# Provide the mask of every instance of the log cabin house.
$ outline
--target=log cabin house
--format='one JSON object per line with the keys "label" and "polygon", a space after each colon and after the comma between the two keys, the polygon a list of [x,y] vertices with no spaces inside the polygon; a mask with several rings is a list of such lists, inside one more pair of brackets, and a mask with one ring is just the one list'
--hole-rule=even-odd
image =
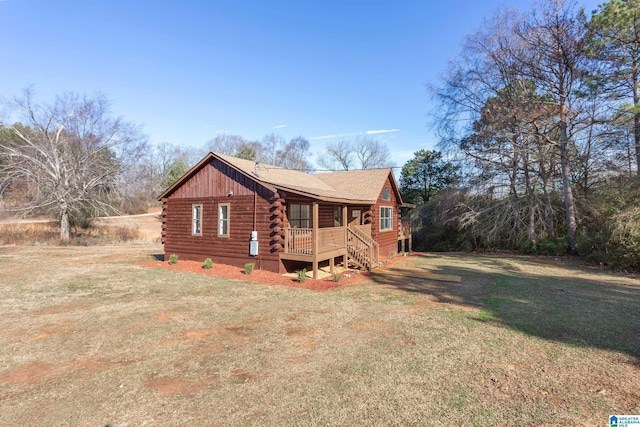
{"label": "log cabin house", "polygon": [[246,263],[255,263],[256,268],[281,273],[301,268],[303,263],[313,271],[313,277],[317,279],[318,265],[328,264],[332,273],[335,262],[368,270],[378,267],[379,257],[411,250],[411,231],[407,213],[412,206],[403,203],[391,168],[311,174],[258,163],[212,152],[207,155],[158,198],[162,203],[162,240],[166,257],[175,253],[182,259],[200,261],[210,257],[216,262],[242,267]]}

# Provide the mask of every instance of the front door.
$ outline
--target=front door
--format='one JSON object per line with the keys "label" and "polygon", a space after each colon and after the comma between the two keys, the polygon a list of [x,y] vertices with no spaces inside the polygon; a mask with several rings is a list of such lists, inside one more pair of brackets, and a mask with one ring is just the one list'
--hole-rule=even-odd
{"label": "front door", "polygon": [[348,213],[348,219],[347,217],[349,227],[357,226],[362,225],[362,211],[361,209],[357,209],[349,208]]}

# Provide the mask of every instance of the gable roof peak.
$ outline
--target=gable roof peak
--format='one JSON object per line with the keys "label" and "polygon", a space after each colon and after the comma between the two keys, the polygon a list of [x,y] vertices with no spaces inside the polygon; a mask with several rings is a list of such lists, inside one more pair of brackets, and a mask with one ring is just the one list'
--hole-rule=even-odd
{"label": "gable roof peak", "polygon": [[199,170],[213,160],[217,159],[252,179],[272,189],[281,189],[321,200],[339,203],[375,204],[382,189],[388,177],[391,176],[392,186],[400,201],[399,194],[391,168],[372,169],[334,172],[314,174],[284,168],[266,163],[243,159],[215,152],[210,152],[196,165],[192,168],[172,186],[163,192],[159,199],[167,197]]}

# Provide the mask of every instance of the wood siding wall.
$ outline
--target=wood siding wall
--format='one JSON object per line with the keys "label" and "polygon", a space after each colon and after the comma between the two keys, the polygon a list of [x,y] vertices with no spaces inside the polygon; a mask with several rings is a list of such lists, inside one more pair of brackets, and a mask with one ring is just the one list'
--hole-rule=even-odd
{"label": "wood siding wall", "polygon": [[[240,267],[249,262],[254,262],[257,268],[283,273],[283,266],[279,259],[278,245],[274,244],[273,207],[274,195],[272,191],[260,185],[219,161],[214,160],[196,173],[164,201],[163,212],[163,239],[166,257],[174,253],[181,259],[199,261],[210,258],[214,261]],[[229,237],[218,237],[218,208],[220,204],[229,204]],[[202,205],[202,233],[199,237],[192,235],[192,207],[195,203]],[[256,231],[258,232],[259,256],[249,256],[249,245],[251,233],[254,228],[254,202],[256,210]],[[229,191],[233,191],[233,195],[229,196]]]}
{"label": "wood siding wall", "polygon": [[[389,189],[390,196],[390,200],[383,200],[382,195],[383,191],[380,192],[376,204],[371,208],[370,213],[372,234],[372,238],[378,242],[380,249],[380,255],[384,256],[388,256],[392,253],[398,251],[398,226],[400,211],[400,207],[389,177],[384,186]],[[380,207],[392,207],[392,229],[387,231],[380,231]]]}
{"label": "wood siding wall", "polygon": [[[322,202],[319,202],[319,210],[318,215],[319,227],[323,228],[339,226],[334,221],[334,207],[341,207],[344,205],[338,204],[334,204]],[[312,205],[314,201],[313,199],[292,194],[286,197],[286,205],[295,204],[310,205],[310,228],[313,223],[313,212]],[[353,209],[359,209],[363,211],[367,209],[364,207],[355,207],[349,206],[349,213],[353,207]]]}
{"label": "wood siding wall", "polygon": [[[318,218],[320,228],[334,227],[334,219],[333,210],[335,206],[342,206],[335,204],[330,204],[319,202],[320,203],[319,207]],[[286,197],[286,205],[295,204],[310,205],[310,218],[309,227],[313,222],[313,209],[312,207],[314,200],[306,197],[291,194]],[[288,223],[288,218],[286,222]]]}
{"label": "wood siding wall", "polygon": [[[214,159],[207,165],[203,167],[170,195],[171,199],[218,197],[226,197],[231,190],[235,196],[248,196],[253,194],[256,182],[216,159]],[[258,186],[262,196],[271,196],[270,192],[262,186]]]}
{"label": "wood siding wall", "polygon": [[[205,165],[163,201],[163,216],[162,235],[166,257],[174,253],[181,259],[200,261],[211,257],[213,261],[242,267],[245,263],[254,262],[257,268],[283,273],[285,268],[278,255],[283,250],[284,228],[288,226],[285,209],[290,204],[313,204],[313,199],[292,194],[276,193],[214,158],[209,164]],[[351,221],[350,212],[354,209],[362,209],[362,224],[371,224],[371,236],[380,245],[380,255],[387,256],[398,250],[398,226],[400,211],[399,204],[390,179],[388,177],[384,187],[389,188],[390,200],[382,200],[382,191],[374,206],[350,206],[347,220]],[[334,207],[339,205],[320,202],[318,214],[319,228],[334,227]],[[218,208],[220,204],[229,204],[229,236],[218,237]],[[194,204],[202,205],[202,235],[192,236],[192,208]],[[380,210],[382,206],[392,207],[392,230],[380,231]],[[259,244],[259,256],[249,256],[250,235],[254,227],[254,211]],[[310,217],[310,227],[314,221]],[[313,217],[313,209],[309,210]]]}

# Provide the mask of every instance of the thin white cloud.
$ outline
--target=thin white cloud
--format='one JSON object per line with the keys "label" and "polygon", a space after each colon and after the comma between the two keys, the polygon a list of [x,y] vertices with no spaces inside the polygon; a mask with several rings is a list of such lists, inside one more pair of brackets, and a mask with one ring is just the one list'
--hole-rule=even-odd
{"label": "thin white cloud", "polygon": [[344,134],[328,134],[330,135],[326,135],[314,137],[308,138],[311,140],[320,140],[325,139],[336,138],[342,136],[344,136]]}
{"label": "thin white cloud", "polygon": [[388,133],[398,132],[401,130],[399,129],[391,129],[383,130],[385,129],[381,130],[368,130],[364,133],[367,135],[370,135]]}
{"label": "thin white cloud", "polygon": [[286,125],[276,125],[278,126],[274,126],[273,129],[278,129],[285,128],[288,126]]}
{"label": "thin white cloud", "polygon": [[337,134],[331,134],[320,136],[312,137],[308,139],[312,140],[318,140],[336,138],[340,138],[357,136],[366,135],[371,135],[387,133],[398,132],[401,130],[399,129],[388,129],[384,130],[368,130],[364,132],[343,133]]}

